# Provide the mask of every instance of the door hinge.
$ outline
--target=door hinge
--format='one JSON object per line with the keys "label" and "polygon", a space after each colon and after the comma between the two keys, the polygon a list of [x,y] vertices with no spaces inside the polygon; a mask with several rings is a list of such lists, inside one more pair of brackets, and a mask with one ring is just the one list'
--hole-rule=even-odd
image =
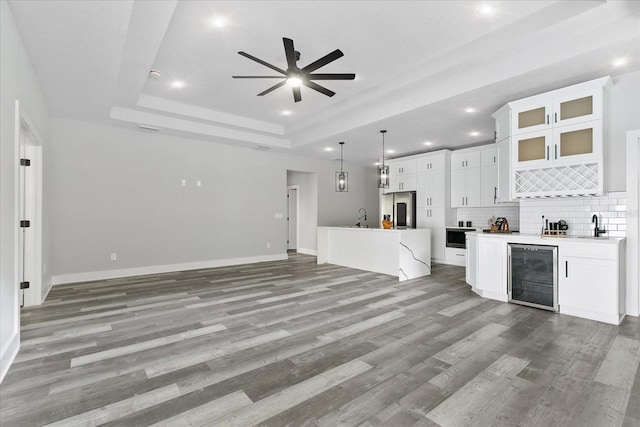
{"label": "door hinge", "polygon": [[31,164],[31,163],[30,159],[23,158],[25,159],[20,159],[20,165],[23,166],[30,166]]}
{"label": "door hinge", "polygon": [[30,226],[30,221],[28,220],[21,220],[20,223],[20,227],[23,228],[29,228]]}
{"label": "door hinge", "polygon": [[20,282],[20,289],[28,289],[30,286],[30,282],[26,281],[24,282]]}

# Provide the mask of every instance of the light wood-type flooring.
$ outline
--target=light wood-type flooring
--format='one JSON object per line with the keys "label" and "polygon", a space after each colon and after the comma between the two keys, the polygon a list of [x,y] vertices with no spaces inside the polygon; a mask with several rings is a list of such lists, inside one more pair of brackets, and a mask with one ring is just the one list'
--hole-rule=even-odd
{"label": "light wood-type flooring", "polygon": [[0,423],[1,427],[53,425],[184,426],[340,426],[636,426],[640,426],[640,320],[629,316],[619,327],[526,307],[483,299],[472,293],[464,280],[464,268],[434,264],[432,276],[401,282],[392,277],[326,264],[317,266],[315,257],[295,254],[283,261],[55,286],[42,306],[22,310],[21,351],[0,388]]}

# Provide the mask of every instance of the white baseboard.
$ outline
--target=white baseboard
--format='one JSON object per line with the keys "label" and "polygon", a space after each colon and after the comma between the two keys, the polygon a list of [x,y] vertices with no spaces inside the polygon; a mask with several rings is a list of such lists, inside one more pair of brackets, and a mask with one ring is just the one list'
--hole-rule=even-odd
{"label": "white baseboard", "polygon": [[298,248],[296,251],[299,253],[315,256],[317,256],[317,250],[312,249]]}
{"label": "white baseboard", "polygon": [[3,381],[18,352],[19,348],[19,334],[17,331],[11,338],[2,353],[0,360],[0,383]]}
{"label": "white baseboard", "polygon": [[52,281],[53,285],[73,283],[127,277],[134,276],[155,274],[179,271],[221,267],[262,262],[285,260],[289,257],[285,254],[264,255],[260,256],[236,258],[214,260],[176,264],[141,267],[112,270],[66,274],[53,276]]}

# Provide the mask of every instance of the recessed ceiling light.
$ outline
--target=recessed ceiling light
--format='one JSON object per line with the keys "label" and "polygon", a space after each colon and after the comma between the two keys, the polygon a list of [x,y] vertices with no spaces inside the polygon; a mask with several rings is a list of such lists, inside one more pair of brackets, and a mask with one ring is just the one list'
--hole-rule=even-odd
{"label": "recessed ceiling light", "polygon": [[480,134],[480,132],[474,131],[473,131],[469,133],[470,136],[475,137],[479,136]]}
{"label": "recessed ceiling light", "polygon": [[149,73],[149,77],[155,80],[161,78],[161,73],[159,70],[152,69]]}
{"label": "recessed ceiling light", "polygon": [[395,152],[396,151],[392,149],[388,149],[386,152],[388,153],[386,154],[394,154]]}
{"label": "recessed ceiling light", "polygon": [[374,166],[378,166],[382,164],[380,162],[376,162],[375,161]]}
{"label": "recessed ceiling light", "polygon": [[476,109],[471,107],[469,107],[464,110],[467,113],[472,113],[476,112]]}
{"label": "recessed ceiling light", "polygon": [[424,144],[422,145],[429,146],[433,145],[433,142],[430,141],[426,141],[422,143]]}
{"label": "recessed ceiling light", "polygon": [[627,58],[618,58],[612,62],[612,65],[615,67],[619,67],[627,64]]}
{"label": "recessed ceiling light", "polygon": [[226,18],[221,16],[217,16],[212,19],[212,25],[217,28],[222,28],[226,26],[227,24],[227,20]]}
{"label": "recessed ceiling light", "polygon": [[492,5],[488,4],[484,4],[477,8],[479,14],[485,16],[490,16],[494,14],[495,12],[495,7]]}
{"label": "recessed ceiling light", "polygon": [[288,110],[283,110],[281,114],[285,116],[288,116],[292,114],[292,112]]}
{"label": "recessed ceiling light", "polygon": [[333,147],[325,147],[325,148],[324,150],[328,152],[329,152],[333,151]]}
{"label": "recessed ceiling light", "polygon": [[182,81],[176,80],[171,83],[171,87],[174,88],[179,89],[184,87],[185,85],[186,84]]}

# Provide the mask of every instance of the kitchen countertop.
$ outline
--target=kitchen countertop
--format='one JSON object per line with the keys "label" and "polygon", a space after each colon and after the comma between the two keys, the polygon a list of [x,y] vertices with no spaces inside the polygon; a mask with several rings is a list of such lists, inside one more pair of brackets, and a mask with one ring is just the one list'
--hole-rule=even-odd
{"label": "kitchen countertop", "polygon": [[596,238],[589,236],[582,237],[574,236],[561,237],[547,236],[541,236],[540,234],[528,233],[520,233],[516,232],[512,233],[488,233],[480,231],[466,233],[485,237],[506,239],[517,243],[520,242],[547,245],[553,245],[562,242],[577,242],[587,244],[587,243],[608,244],[617,245],[625,238],[613,237],[602,237]]}
{"label": "kitchen countertop", "polygon": [[384,229],[380,227],[368,227],[370,228],[365,227],[345,226],[318,226],[319,229],[325,228],[330,229],[334,229],[357,230],[380,231],[386,231],[384,232],[392,231],[413,232],[422,229],[406,228],[400,228]]}

